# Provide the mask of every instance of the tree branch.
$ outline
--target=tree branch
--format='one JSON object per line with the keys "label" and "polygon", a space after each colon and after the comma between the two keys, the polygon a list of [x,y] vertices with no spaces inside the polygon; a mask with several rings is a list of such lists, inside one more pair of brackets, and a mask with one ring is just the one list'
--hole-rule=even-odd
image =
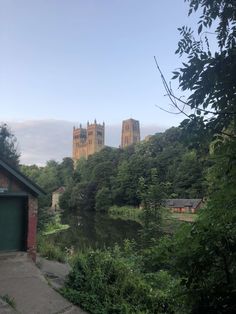
{"label": "tree branch", "polygon": [[[176,96],[174,94],[172,90],[168,85],[164,76],[157,62],[156,57],[155,55],[154,57],[155,63],[158,70],[161,76],[162,81],[165,89],[169,98],[174,105],[174,107],[181,111],[184,114],[187,115],[184,111],[184,106],[182,110],[179,108],[176,102],[177,101],[191,108],[192,109],[196,109],[207,114],[220,115],[236,115],[236,112],[232,112],[216,111],[207,110],[202,108],[196,107],[198,106],[193,106],[187,102]],[[173,103],[173,99],[175,100]]]}

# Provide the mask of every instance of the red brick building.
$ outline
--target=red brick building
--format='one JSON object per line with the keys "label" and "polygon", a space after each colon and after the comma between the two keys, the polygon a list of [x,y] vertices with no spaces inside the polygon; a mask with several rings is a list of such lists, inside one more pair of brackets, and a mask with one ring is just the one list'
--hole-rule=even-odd
{"label": "red brick building", "polygon": [[172,212],[183,213],[196,213],[196,212],[203,204],[203,203],[202,199],[166,199],[165,202],[165,206],[171,210]]}
{"label": "red brick building", "polygon": [[21,172],[10,165],[6,162],[0,159],[0,252],[21,251],[27,251],[34,261],[36,257],[36,239],[37,223],[38,201],[38,196],[45,193],[43,190],[30,180],[24,176]]}

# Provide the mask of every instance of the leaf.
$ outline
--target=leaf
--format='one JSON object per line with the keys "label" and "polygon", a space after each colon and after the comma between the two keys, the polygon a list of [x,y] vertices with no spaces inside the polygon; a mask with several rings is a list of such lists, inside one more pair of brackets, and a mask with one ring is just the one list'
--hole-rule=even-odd
{"label": "leaf", "polygon": [[176,79],[179,75],[175,75],[171,78],[173,79]]}
{"label": "leaf", "polygon": [[202,26],[203,28],[202,24],[201,24],[198,29],[198,34],[200,34],[202,30]]}

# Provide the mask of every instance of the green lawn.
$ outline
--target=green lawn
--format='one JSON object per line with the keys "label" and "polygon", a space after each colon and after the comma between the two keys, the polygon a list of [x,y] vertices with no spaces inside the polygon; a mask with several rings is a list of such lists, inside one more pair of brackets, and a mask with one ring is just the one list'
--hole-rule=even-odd
{"label": "green lawn", "polygon": [[178,220],[183,221],[190,222],[194,222],[198,216],[197,214],[187,213],[171,213],[171,217]]}

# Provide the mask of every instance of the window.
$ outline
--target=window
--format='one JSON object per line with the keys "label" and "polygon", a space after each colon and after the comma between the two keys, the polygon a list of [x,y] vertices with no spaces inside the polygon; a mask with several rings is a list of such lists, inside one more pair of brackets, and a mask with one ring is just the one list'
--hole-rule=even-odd
{"label": "window", "polygon": [[133,129],[134,131],[138,131],[139,129],[138,124],[137,123],[133,125]]}

